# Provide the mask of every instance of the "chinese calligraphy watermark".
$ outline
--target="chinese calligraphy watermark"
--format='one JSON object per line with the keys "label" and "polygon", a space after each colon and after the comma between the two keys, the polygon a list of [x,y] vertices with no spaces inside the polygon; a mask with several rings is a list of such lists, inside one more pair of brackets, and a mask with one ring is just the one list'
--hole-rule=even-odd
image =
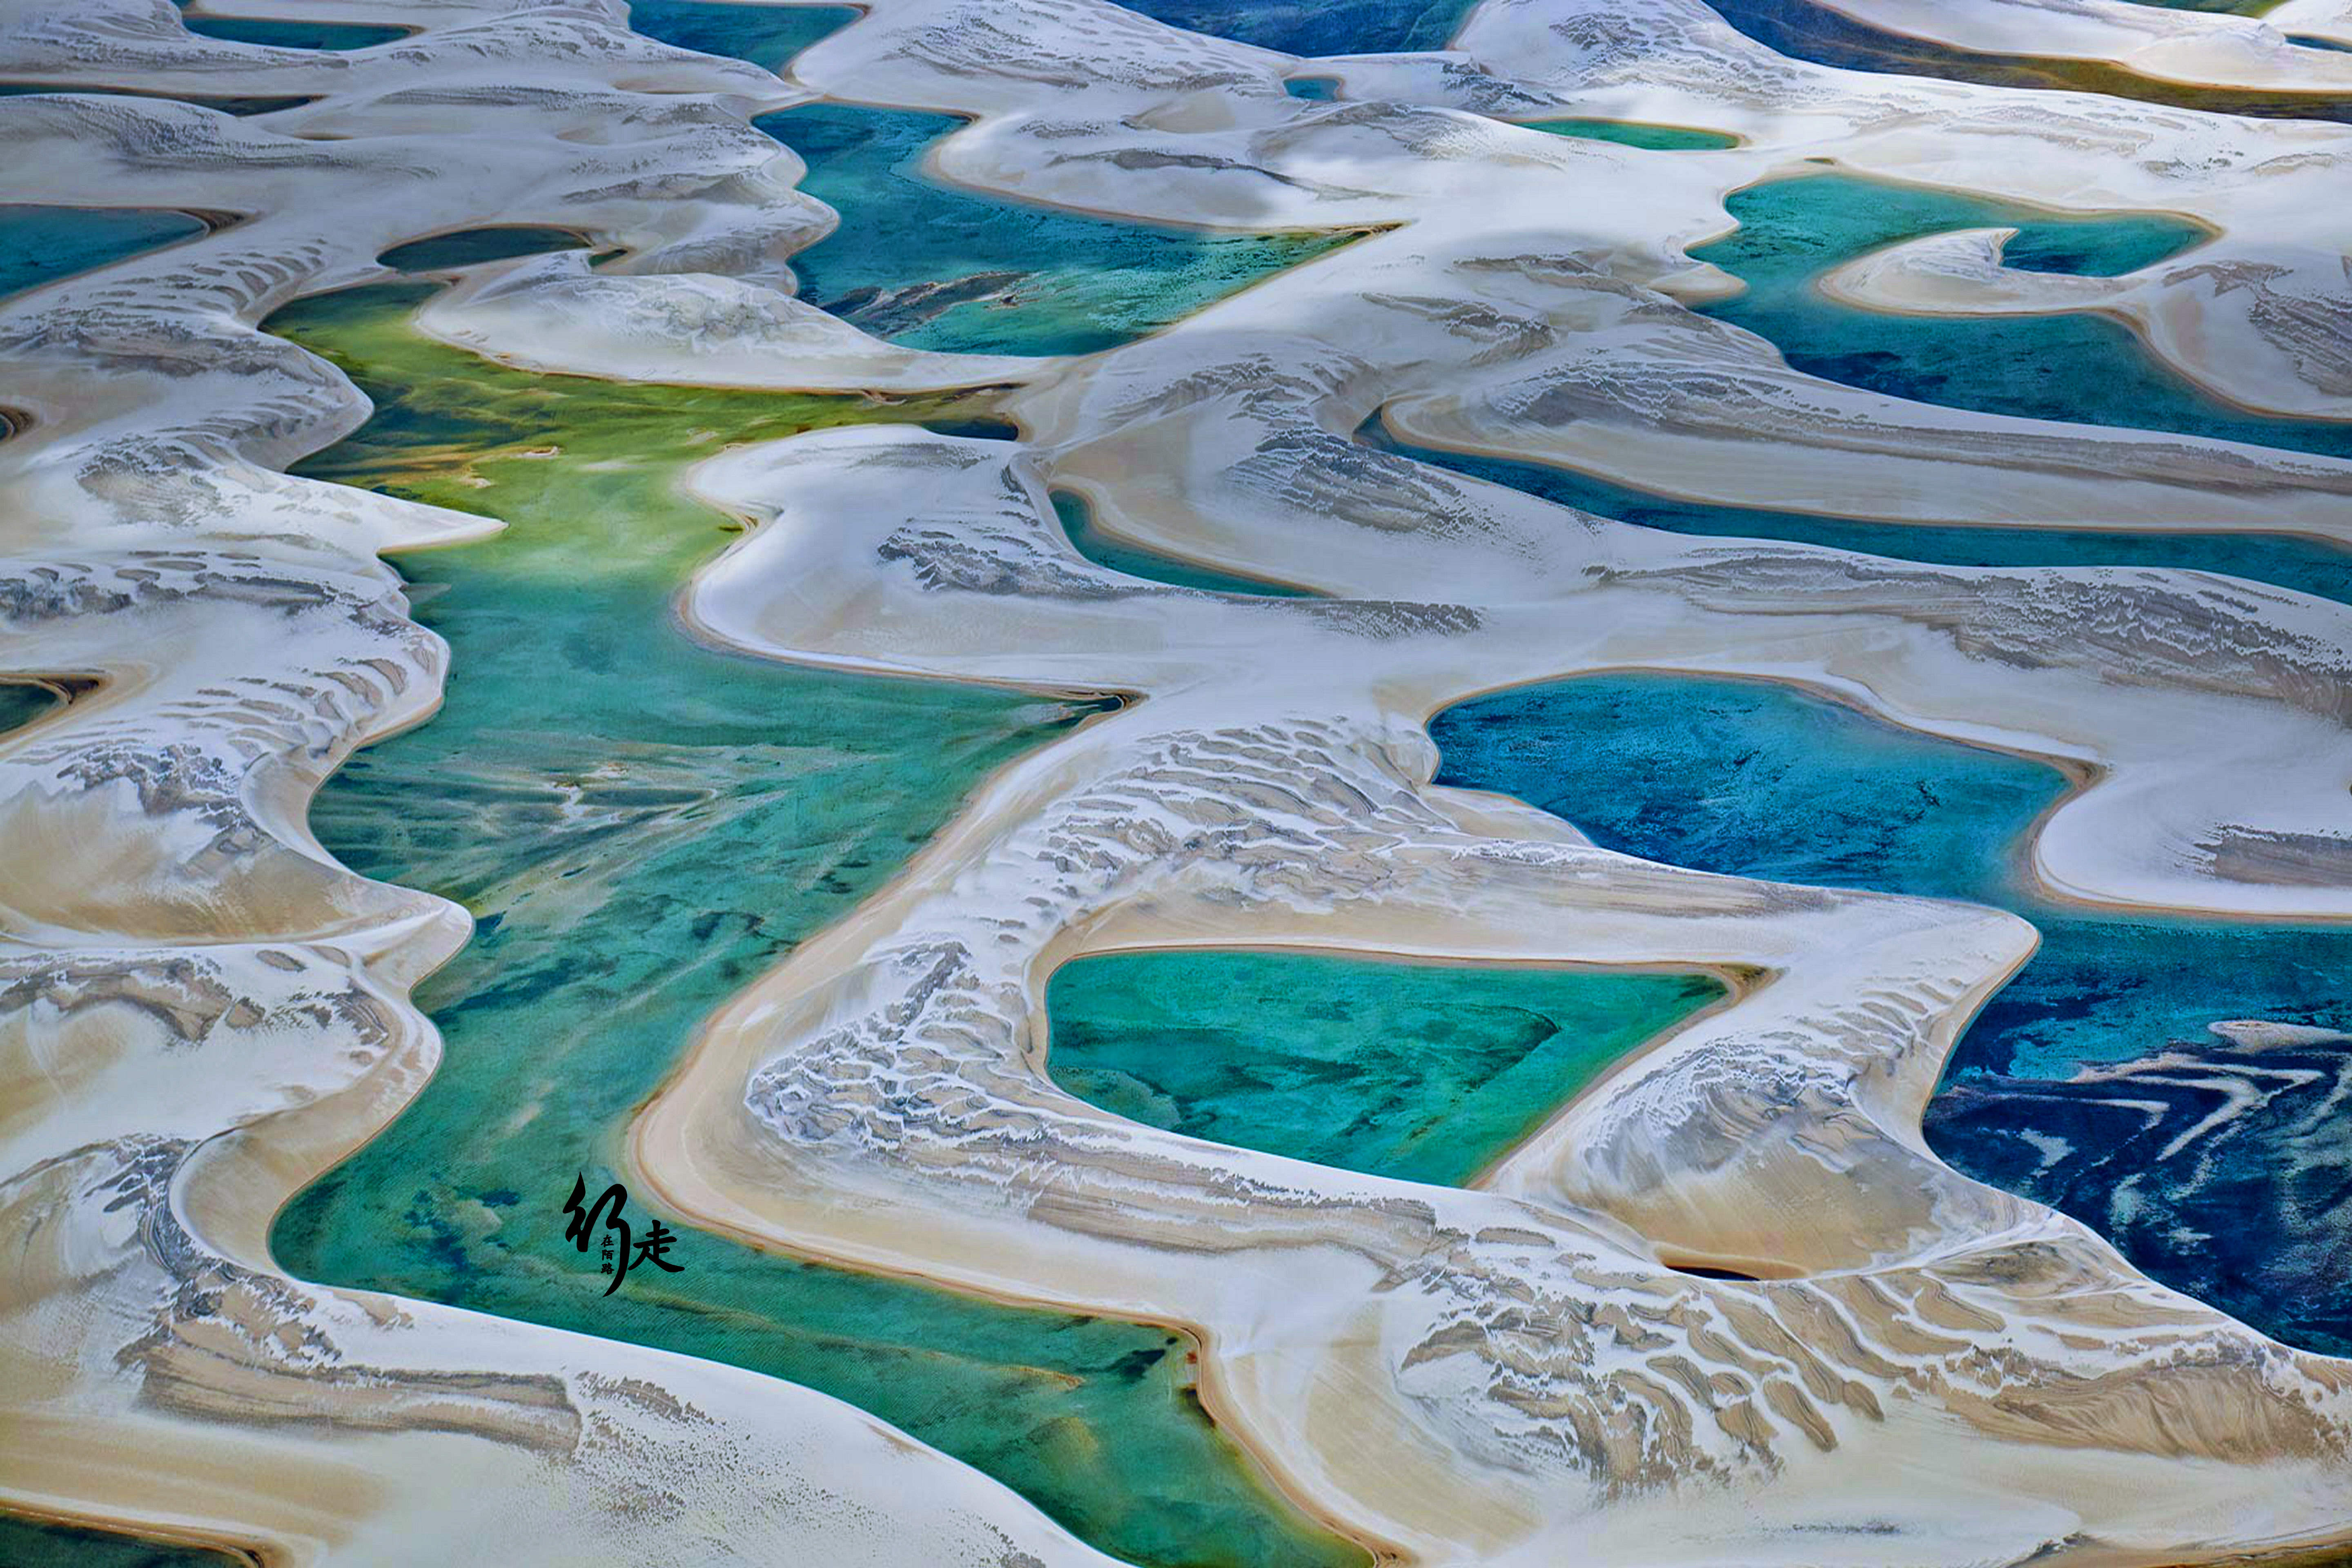
{"label": "chinese calligraphy watermark", "polygon": [[[647,1263],[668,1272],[683,1272],[683,1265],[669,1262],[667,1255],[678,1237],[657,1219],[652,1222],[645,1237],[632,1244],[631,1226],[621,1215],[626,1202],[625,1188],[614,1182],[591,1205],[582,1207],[587,1192],[583,1174],[580,1174],[562,1211],[569,1216],[564,1237],[583,1255],[589,1252],[592,1239],[597,1240],[601,1271],[612,1277],[604,1295],[613,1295],[634,1265]],[[600,1218],[603,1235],[597,1235]]]}

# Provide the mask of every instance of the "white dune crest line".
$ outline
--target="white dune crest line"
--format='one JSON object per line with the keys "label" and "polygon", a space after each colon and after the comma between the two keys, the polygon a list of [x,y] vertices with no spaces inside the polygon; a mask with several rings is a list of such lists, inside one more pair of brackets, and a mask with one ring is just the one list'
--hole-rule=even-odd
{"label": "white dune crest line", "polygon": [[[688,589],[689,618],[719,641],[804,662],[1143,696],[995,777],[898,881],[728,1007],[630,1137],[640,1173],[701,1220],[788,1247],[1007,1294],[1204,1326],[1204,1395],[1297,1494],[1349,1531],[1440,1562],[1982,1563],[2075,1542],[2119,1562],[2171,1563],[2340,1542],[2352,1520],[2352,1374],[2149,1284],[2077,1224],[1961,1179],[1923,1152],[1916,1120],[1957,1027],[2032,942],[2000,911],[1712,878],[1609,855],[1564,826],[1429,788],[1428,711],[1469,691],[1585,668],[1671,668],[1821,685],[1910,724],[2105,769],[2040,836],[2044,871],[2091,897],[2241,912],[2340,910],[2343,607],[2196,573],[1949,570],[1775,543],[1656,536],[1442,474],[1346,439],[1384,404],[1536,456],[1595,435],[1640,478],[1698,460],[1747,419],[1789,413],[1781,492],[1865,513],[1965,473],[1964,520],[2340,531],[2347,465],[2226,445],[1949,416],[1812,381],[1674,303],[1720,285],[1680,249],[1722,226],[1722,193],[1821,149],[1964,188],[2141,207],[2221,206],[2251,166],[2302,244],[2345,136],[2136,108],[2119,135],[2032,166],[2013,147],[2076,134],[2097,103],[1795,70],[1750,50],[1751,92],[1634,25],[1671,7],[1585,19],[1632,76],[1596,81],[1549,26],[1580,6],[1485,6],[1458,57],[1347,70],[1445,106],[1291,100],[1293,61],[1078,1],[885,3],[795,66],[820,90],[981,115],[933,159],[950,178],[1076,208],[1240,228],[1394,226],[1130,346],[1077,363],[906,355],[754,292],[831,221],[741,114],[798,90],[619,34],[617,8],[436,7],[449,26],[332,65],[184,39],[161,8],[111,39],[58,11],[24,29],[52,58],[141,84],[328,94],[254,125],[163,104],[0,103],[0,129],[95,201],[213,203],[260,215],[206,240],[0,305],[0,350],[46,379],[33,429],[3,444],[15,669],[74,655],[110,686],[5,743],[17,843],[98,846],[77,879],[12,863],[0,891],[26,983],[0,1058],[32,1114],[0,1123],[13,1227],[44,1237],[0,1323],[13,1419],[0,1495],[20,1505],[173,1524],[334,1561],[662,1559],[670,1544],[614,1478],[667,1488],[717,1542],[777,1562],[1102,1561],[1002,1489],[821,1396],[727,1369],[409,1302],[309,1289],[266,1267],[275,1205],[414,1096],[436,1048],[404,993],[463,933],[454,907],[341,873],[299,826],[306,791],[352,745],[430,710],[443,659],[367,552],[480,525],[274,475],[364,412],[342,378],[247,325],[294,292],[364,279],[385,243],[492,220],[558,222],[634,249],[609,279],[558,260],[509,267],[437,318],[452,340],[516,364],[776,387],[1014,383],[1021,445],[852,431],[743,449],[698,471],[705,494],[761,524]],[[1168,1136],[1069,1100],[1042,1076],[1044,978],[1079,952],[1238,940],[1438,955],[1710,967],[1740,995],[1632,1062],[1467,1192],[1417,1187]],[[1057,483],[1084,489],[1112,531],[1347,595],[1277,605],[1139,584],[1076,557],[1044,510]],[[1759,152],[1659,156],[1564,142],[1457,110],[1614,112],[1640,97],[1650,119],[1746,131]],[[2186,306],[2217,358],[2258,360],[2323,392],[2325,332],[2277,341],[2240,289]],[[2292,781],[2252,800],[2209,771],[2215,756],[2278,757]],[[2276,237],[2242,205],[2216,225],[2252,259]],[[1759,107],[1792,79],[1806,89],[1801,139]],[[1743,1286],[1673,1272],[1707,1261],[1789,1278]],[[2284,847],[2230,861],[2199,847],[2231,830]],[[2134,742],[2192,729],[2217,738],[2191,760]],[[152,671],[153,647],[221,661]]]}

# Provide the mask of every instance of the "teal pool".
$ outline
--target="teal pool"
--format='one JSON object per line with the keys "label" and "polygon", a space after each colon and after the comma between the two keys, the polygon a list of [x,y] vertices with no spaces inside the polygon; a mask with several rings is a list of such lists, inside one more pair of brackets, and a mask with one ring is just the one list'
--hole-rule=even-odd
{"label": "teal pool", "polygon": [[740,5],[714,0],[629,0],[629,25],[632,30],[681,48],[735,58],[781,74],[794,55],[855,19],[859,13],[851,6]]}
{"label": "teal pool", "polygon": [[[2039,1107],[2069,1119],[2047,1130],[2051,1152],[2084,1111],[2056,1089],[2092,1074],[2131,1074],[2179,1042],[2194,1056],[2221,1049],[2206,1026],[2219,1020],[2262,1018],[2326,1031],[2352,1031],[2352,931],[2333,927],[2095,913],[2050,902],[2025,874],[2025,834],[2066,787],[2056,771],[2035,762],[1916,734],[1783,686],[1659,675],[1624,675],[1535,685],[1481,698],[1442,711],[1430,728],[1443,752],[1438,782],[1511,794],[1570,821],[1604,846],[1664,862],[1751,877],[1973,900],[2021,912],[2042,931],[2041,950],[1984,1008],[1956,1049],[1927,1124],[1932,1145],[1958,1168],[2065,1208],[2111,1236],[2143,1269],[2272,1332],[2335,1354],[2352,1351],[2352,1298],[2327,1284],[2326,1261],[2352,1247],[2352,1184],[2326,1185],[2326,1166],[2248,1156],[2270,1137],[2258,1121],[2233,1128],[2239,1203],[2263,1220],[2231,1245],[2200,1225],[2167,1224],[2167,1194],[2206,1202],[2210,1146],[2126,1170],[2095,1162],[2107,1145],[2087,1142],[2038,1164],[2017,1152],[2032,1122],[1982,1115],[1989,1096],[2020,1118]],[[2331,1112],[2335,1150],[2352,1161],[2339,1112]],[[2300,1137],[2307,1103],[2273,1131]]]}
{"label": "teal pool", "polygon": [[1815,289],[1814,281],[1839,264],[1900,241],[1960,228],[2018,226],[2021,232],[2009,251],[2016,266],[2102,277],[2131,270],[2185,250],[2204,237],[2197,225],[2158,214],[2074,217],[1935,190],[1827,173],[1768,183],[1732,194],[1726,205],[1740,228],[1690,253],[1746,282],[1744,294],[1704,307],[1706,312],[1768,338],[1795,368],[1838,382],[1919,401],[2002,415],[2163,431],[2352,458],[2352,424],[2252,415],[2207,394],[2164,365],[2123,325],[2086,312],[2002,319],[1950,319],[1887,313],[1840,304]]}
{"label": "teal pool", "polygon": [[1635,121],[1571,118],[1518,122],[1526,128],[1573,138],[1605,141],[1651,150],[1677,151],[1729,149],[1740,144],[1738,136],[1706,130]]}
{"label": "teal pool", "polygon": [[540,226],[484,226],[396,245],[377,258],[382,265],[404,271],[420,272],[467,267],[493,260],[586,247],[586,242],[573,231]]}
{"label": "teal pool", "polygon": [[1083,498],[1071,490],[1052,491],[1052,503],[1066,535],[1083,556],[1108,569],[1148,581],[1222,593],[1278,597],[1315,597],[1309,591],[1265,580],[1227,573],[1112,538],[1096,526],[1091,509]]}
{"label": "teal pool", "polygon": [[1270,275],[1316,258],[1360,236],[1355,232],[1238,235],[1098,218],[966,193],[929,179],[920,166],[929,145],[961,123],[952,115],[813,103],[760,117],[753,123],[795,151],[809,165],[801,187],[845,215],[836,233],[792,258],[803,298],[879,336],[908,347],[948,352],[1045,355],[1094,353],[1133,341]]}
{"label": "teal pool", "polygon": [[205,224],[189,214],[169,209],[103,208],[37,205],[0,205],[0,298],[95,269],[205,232]]}
{"label": "teal pool", "polygon": [[361,49],[406,37],[412,30],[404,26],[371,24],[216,16],[184,9],[180,18],[190,32],[219,40],[284,48],[332,51]]}
{"label": "teal pool", "polygon": [[1136,0],[1128,7],[1183,28],[1300,56],[1431,51],[1444,49],[1475,5],[1476,0]]}
{"label": "teal pool", "polygon": [[1049,981],[1050,1076],[1068,1092],[1129,1119],[1197,1138],[1384,1176],[1440,1184],[1467,1184],[1629,1052],[1727,994],[1721,983],[1703,974],[1420,963],[1317,953],[1207,949],[1100,955],[1060,968]]}

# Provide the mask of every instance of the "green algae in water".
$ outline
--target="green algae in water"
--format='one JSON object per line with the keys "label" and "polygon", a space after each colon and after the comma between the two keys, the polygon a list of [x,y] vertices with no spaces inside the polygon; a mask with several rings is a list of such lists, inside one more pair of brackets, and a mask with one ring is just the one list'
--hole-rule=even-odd
{"label": "green algae in water", "polygon": [[1362,232],[1237,235],[1089,216],[958,190],[930,179],[920,167],[929,145],[961,124],[953,115],[813,103],[759,117],[752,123],[793,150],[809,166],[800,187],[845,215],[839,229],[791,261],[803,299],[900,346],[944,352],[1045,355],[1088,353],[1119,346],[1190,315],[1251,283],[1327,253]]}
{"label": "green algae in water", "polygon": [[8,296],[117,262],[205,232],[205,223],[187,213],[165,209],[79,207],[47,205],[0,205],[0,297]]}
{"label": "green algae in water", "polygon": [[741,5],[715,0],[629,0],[629,26],[633,31],[680,48],[739,58],[770,71],[781,73],[793,56],[855,19],[859,12],[850,6]]}
{"label": "green algae in water", "polygon": [[8,1568],[237,1568],[256,1561],[243,1553],[157,1541],[132,1535],[0,1513],[0,1563]]}
{"label": "green algae in water", "polygon": [[1673,151],[1723,150],[1739,146],[1739,139],[1730,134],[1699,129],[1635,121],[1576,118],[1518,122],[1525,128],[1571,138],[1606,141],[1649,150]]}
{"label": "green algae in water", "polygon": [[[2210,1047],[2209,1023],[2246,1017],[2352,1031],[2352,931],[2336,927],[2099,912],[2051,902],[2032,882],[2025,862],[2027,834],[2067,787],[2056,770],[2034,761],[1909,731],[1819,697],[1767,683],[1659,675],[1580,678],[1496,693],[1443,710],[1430,725],[1442,753],[1437,783],[1509,793],[1572,822],[1605,847],[1694,868],[1788,881],[1961,900],[2011,909],[2033,921],[2042,946],[1979,1013],[1954,1050],[1939,1100],[1995,1083],[2011,1093],[2021,1085],[2068,1083],[2085,1069],[2136,1062],[2185,1041],[2193,1054]],[[2109,1232],[2137,1267],[2266,1331],[2337,1354],[2352,1350],[2352,1300],[2276,1272],[2278,1262],[2213,1244],[2210,1234],[2157,1223],[2166,1192],[2144,1172],[2135,1198],[2132,1169],[2104,1169],[2087,1182],[2076,1163],[2056,1158],[2021,1172],[2011,1151],[1976,1136],[1937,1139],[1942,1113],[1930,1107],[1931,1145],[1962,1172],[2038,1197]],[[2301,1229],[2281,1258],[2352,1247],[2352,1192],[2338,1179],[2306,1205],[2280,1204],[2275,1226]],[[2111,1207],[2147,1214],[2146,1227],[2118,1231]]]}
{"label": "green algae in water", "polygon": [[1408,962],[1315,953],[1209,949],[1098,955],[1066,964],[1049,981],[1050,1074],[1068,1092],[1132,1120],[1206,1140],[1385,1176],[1441,1184],[1463,1184],[1510,1149],[1633,1048],[1724,996],[1725,987],[1707,975]]}
{"label": "green algae in water", "polygon": [[1729,196],[1726,206],[1741,226],[1730,236],[1690,253],[1742,279],[1747,292],[1704,307],[1705,311],[1772,341],[1793,367],[1828,379],[1920,401],[1995,414],[2179,434],[2352,458],[2352,424],[2262,416],[2237,408],[2203,392],[2162,363],[2123,325],[2086,312],[2012,318],[1953,319],[1884,312],[1837,303],[1813,286],[1822,274],[1848,260],[1903,240],[1962,228],[2018,226],[2011,258],[2049,270],[2103,276],[2135,269],[2189,248],[2205,231],[2184,220],[2156,214],[2068,217],[1987,199],[1838,174],[1813,174],[1755,186]]}
{"label": "green algae in water", "polygon": [[561,1207],[576,1173],[611,1181],[626,1118],[663,1079],[698,1021],[819,928],[849,912],[941,826],[977,781],[1091,710],[966,687],[815,672],[702,649],[670,624],[671,595],[724,539],[719,518],[678,493],[679,467],[728,443],[856,420],[969,417],[951,398],[902,404],[601,382],[515,372],[417,337],[404,321],[424,289],[360,289],[290,306],[270,326],[337,362],[378,403],[377,417],[300,471],[501,516],[510,526],[494,540],[413,558],[419,616],[452,646],[446,705],[430,722],[360,752],[326,784],[311,812],[321,842],[360,871],[457,898],[478,916],[477,939],[417,992],[446,1038],[444,1062],[421,1096],[378,1138],[297,1197],[278,1220],[272,1249],[293,1272],[724,1361],[814,1387],[858,1405],[1003,1480],[1100,1549],[1147,1565],[1362,1564],[1364,1552],[1319,1530],[1277,1495],[1202,1413],[1181,1335],[1127,1322],[1003,1306],[898,1279],[797,1261],[680,1226],[679,1275],[640,1269],[609,1300],[592,1259],[563,1244]]}
{"label": "green algae in water", "polygon": [[1069,490],[1055,490],[1050,498],[1066,535],[1083,556],[1108,569],[1144,580],[1215,592],[1274,597],[1319,597],[1309,590],[1223,571],[1118,540],[1101,531],[1094,522],[1092,511],[1084,498]]}

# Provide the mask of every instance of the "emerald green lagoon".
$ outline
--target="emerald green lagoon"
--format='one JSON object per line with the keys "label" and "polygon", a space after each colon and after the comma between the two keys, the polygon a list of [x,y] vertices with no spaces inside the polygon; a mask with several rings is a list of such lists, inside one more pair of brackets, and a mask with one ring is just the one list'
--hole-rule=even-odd
{"label": "emerald green lagoon", "polygon": [[[731,443],[853,421],[968,421],[969,402],[800,396],[600,382],[511,371],[416,336],[405,318],[425,289],[360,289],[296,303],[269,326],[340,363],[378,405],[375,418],[297,471],[499,516],[510,526],[491,541],[404,559],[418,618],[447,639],[453,655],[445,706],[430,721],[358,753],[320,792],[310,820],[323,844],[359,871],[455,898],[477,916],[475,940],[417,993],[446,1041],[440,1070],[385,1132],[297,1197],[280,1215],[271,1243],[286,1268],[307,1279],[393,1292],[727,1362],[838,1395],[999,1478],[1103,1551],[1148,1565],[1363,1564],[1367,1555],[1296,1511],[1203,1414],[1184,1337],[1161,1328],[995,1304],[932,1287],[764,1253],[681,1225],[677,1275],[640,1268],[609,1299],[593,1260],[564,1244],[562,1205],[581,1173],[595,1191],[614,1178],[625,1121],[671,1069],[700,1018],[882,884],[950,816],[979,780],[1099,709],[971,687],[817,672],[704,649],[674,624],[672,596],[733,526],[680,495],[681,468]],[[630,1194],[640,1231],[654,1205]]]}
{"label": "emerald green lagoon", "polygon": [[0,298],[84,273],[205,232],[205,224],[187,213],[168,209],[82,207],[11,203],[0,205]]}
{"label": "emerald green lagoon", "polygon": [[1726,987],[1706,974],[1399,961],[1301,952],[1198,949],[1098,955],[1066,963],[1048,982],[1049,1074],[1066,1091],[1121,1116],[1189,1136],[1383,1176],[1441,1184],[1465,1184],[1631,1051],[1725,996]]}
{"label": "emerald green lagoon", "polygon": [[836,232],[792,258],[803,298],[903,347],[947,352],[1035,355],[1088,353],[1130,342],[1249,285],[1360,237],[1360,231],[1244,235],[1096,217],[960,190],[929,178],[921,166],[929,145],[963,123],[952,115],[817,103],[761,116],[751,122],[799,153],[809,168],[799,187],[845,215]]}
{"label": "emerald green lagoon", "polygon": [[1171,585],[1246,595],[1281,597],[1318,597],[1313,592],[1270,581],[1232,574],[1116,539],[1096,526],[1089,504],[1075,491],[1053,490],[1051,500],[1064,532],[1079,553],[1097,564],[1129,576]]}
{"label": "emerald green lagoon", "polygon": [[255,1562],[245,1554],[151,1540],[135,1536],[0,1513],[0,1564],[7,1568],[234,1568]]}
{"label": "emerald green lagoon", "polygon": [[1723,150],[1738,146],[1738,137],[1713,131],[1646,122],[1582,118],[1573,118],[1518,122],[1525,128],[1571,138],[1606,141],[1643,149],[1669,151]]}

